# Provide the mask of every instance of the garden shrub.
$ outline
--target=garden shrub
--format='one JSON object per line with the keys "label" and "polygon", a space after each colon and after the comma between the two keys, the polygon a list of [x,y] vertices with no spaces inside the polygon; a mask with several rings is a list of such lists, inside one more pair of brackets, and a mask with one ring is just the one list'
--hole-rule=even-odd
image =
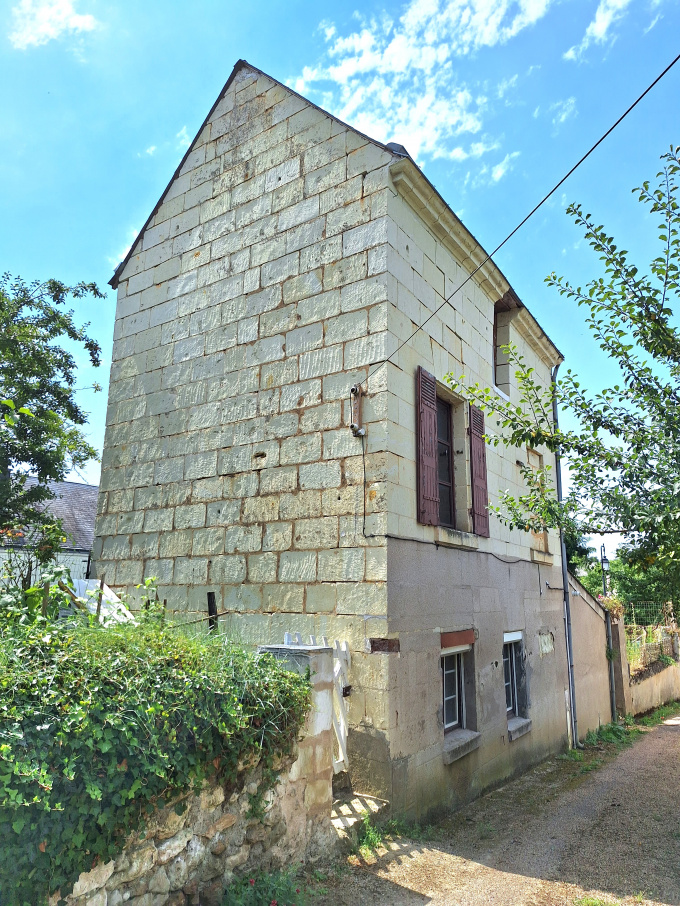
{"label": "garden shrub", "polygon": [[215,775],[225,784],[236,780],[239,762],[261,757],[267,784],[274,782],[274,757],[291,751],[309,706],[309,679],[287,671],[270,655],[257,656],[218,638],[188,638],[174,627],[152,623],[105,628],[90,625],[38,622],[28,625],[5,621],[0,627],[0,906],[40,906],[54,890],[67,895],[79,874],[118,855],[129,833],[143,825],[144,816]]}

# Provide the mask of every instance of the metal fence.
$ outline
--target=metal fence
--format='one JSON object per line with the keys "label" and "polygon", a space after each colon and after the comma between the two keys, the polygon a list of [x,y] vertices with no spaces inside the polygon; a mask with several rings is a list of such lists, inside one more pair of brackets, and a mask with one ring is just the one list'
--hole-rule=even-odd
{"label": "metal fence", "polygon": [[632,676],[641,673],[654,664],[665,659],[674,659],[677,645],[675,638],[677,633],[675,616],[672,603],[646,602],[629,602],[624,605],[624,618],[627,656]]}

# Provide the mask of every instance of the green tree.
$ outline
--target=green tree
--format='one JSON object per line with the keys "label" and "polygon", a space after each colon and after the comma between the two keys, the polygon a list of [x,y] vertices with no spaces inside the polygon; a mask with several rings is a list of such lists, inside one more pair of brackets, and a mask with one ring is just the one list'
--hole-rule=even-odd
{"label": "green tree", "polygon": [[[561,505],[556,501],[548,466],[535,472],[527,467],[523,470],[527,491],[518,497],[505,493],[496,511],[509,525],[526,530],[541,530],[548,526],[568,526],[575,516],[582,534],[622,532],[631,545],[653,551],[656,559],[680,559],[680,332],[671,322],[679,293],[680,213],[677,184],[680,146],[662,156],[663,165],[653,189],[648,181],[633,192],[657,219],[660,250],[646,271],[638,269],[590,214],[584,214],[580,204],[567,208],[601,261],[604,272],[582,288],[552,274],[545,282],[586,310],[586,322],[606,356],[619,366],[621,382],[598,393],[588,392],[571,370],[550,389],[540,385],[515,347],[505,347],[521,390],[519,403],[506,403],[489,388],[467,386],[448,375],[449,384],[495,416],[500,432],[488,442],[521,448],[540,447],[559,454],[569,465],[571,493]],[[553,393],[561,409],[569,412],[577,424],[573,429],[557,429],[552,416]]]}
{"label": "green tree", "polygon": [[588,544],[588,540],[585,535],[581,532],[576,524],[572,522],[564,528],[564,539],[567,558],[568,569],[575,574],[578,569],[583,569],[584,565],[594,561],[595,548]]}
{"label": "green tree", "polygon": [[[94,283],[80,283],[71,287],[55,280],[29,284],[5,274],[0,280],[0,403],[3,409],[0,424],[0,529],[5,535],[22,527],[52,521],[41,505],[52,496],[47,482],[62,480],[70,469],[80,467],[97,455],[82,431],[88,416],[75,400],[76,363],[73,350],[80,344],[84,347],[93,366],[100,365],[100,346],[85,332],[89,325],[77,326],[73,312],[66,308],[67,299],[104,298]],[[25,482],[28,475],[38,479],[34,484]]]}

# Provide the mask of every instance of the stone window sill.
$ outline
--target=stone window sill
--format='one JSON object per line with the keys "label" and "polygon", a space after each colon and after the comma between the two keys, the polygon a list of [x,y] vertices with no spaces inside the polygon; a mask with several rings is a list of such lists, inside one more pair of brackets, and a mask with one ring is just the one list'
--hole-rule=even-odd
{"label": "stone window sill", "polygon": [[481,734],[472,730],[462,729],[457,729],[451,731],[445,735],[443,750],[443,760],[445,764],[450,764],[466,755],[479,747],[481,740]]}
{"label": "stone window sill", "polygon": [[511,742],[530,732],[532,727],[532,723],[530,719],[519,717],[514,717],[509,719],[508,720],[508,740]]}
{"label": "stone window sill", "polygon": [[547,565],[553,565],[553,555],[550,553],[537,550],[532,548],[530,553],[531,561],[537,563]]}
{"label": "stone window sill", "polygon": [[468,549],[469,550],[477,550],[479,546],[478,537],[473,534],[440,526],[435,528],[435,543],[444,547]]}

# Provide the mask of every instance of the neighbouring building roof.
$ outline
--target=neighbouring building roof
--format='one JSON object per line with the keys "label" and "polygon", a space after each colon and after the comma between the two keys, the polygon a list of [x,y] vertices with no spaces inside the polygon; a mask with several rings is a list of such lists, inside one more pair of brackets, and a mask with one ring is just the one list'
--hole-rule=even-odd
{"label": "neighbouring building roof", "polygon": [[[92,550],[99,486],[73,482],[47,482],[55,497],[45,503],[45,507],[54,517],[62,520],[67,540],[63,546],[65,550],[87,552]],[[26,486],[30,487],[38,482],[29,476],[26,480]]]}

